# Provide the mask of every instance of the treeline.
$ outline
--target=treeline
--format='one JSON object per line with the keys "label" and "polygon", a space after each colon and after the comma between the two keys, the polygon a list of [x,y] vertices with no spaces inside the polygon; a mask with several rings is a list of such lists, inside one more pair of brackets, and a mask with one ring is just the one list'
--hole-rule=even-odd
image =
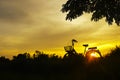
{"label": "treeline", "polygon": [[13,59],[10,60],[10,59],[4,57],[0,57],[0,79],[3,80],[119,80],[120,78],[120,47],[116,47],[113,51],[112,49],[111,52],[105,56],[101,58],[96,59],[90,62],[88,62],[86,58],[81,54],[75,53],[77,54],[67,53],[65,54],[71,54],[63,57],[61,57],[59,56],[54,54],[52,55],[44,54],[43,52],[37,51],[31,57],[29,53],[18,54],[17,56],[13,56]]}

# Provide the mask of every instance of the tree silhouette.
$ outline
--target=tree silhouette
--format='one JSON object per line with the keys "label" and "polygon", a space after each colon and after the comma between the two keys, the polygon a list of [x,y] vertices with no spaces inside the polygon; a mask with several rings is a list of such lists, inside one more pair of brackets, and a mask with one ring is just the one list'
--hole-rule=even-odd
{"label": "tree silhouette", "polygon": [[115,49],[111,50],[111,52],[102,58],[99,58],[90,63],[88,63],[86,62],[86,58],[83,54],[71,52],[71,53],[68,52],[69,55],[65,57],[59,57],[58,55],[54,54],[49,55],[39,51],[35,51],[35,54],[32,56],[31,57],[29,53],[18,54],[17,56],[13,56],[13,58],[11,59],[9,59],[3,56],[0,56],[0,79],[3,80],[41,80],[79,80],[120,80],[120,48],[118,45]]}
{"label": "tree silhouette", "polygon": [[71,20],[76,18],[80,16],[85,13],[92,13],[92,15],[91,20],[95,21],[99,21],[101,19],[105,17],[106,22],[111,25],[113,22],[114,20],[116,24],[119,25],[120,25],[120,0],[68,0],[64,5],[63,3],[62,10],[60,11],[65,12],[67,12],[66,20]]}

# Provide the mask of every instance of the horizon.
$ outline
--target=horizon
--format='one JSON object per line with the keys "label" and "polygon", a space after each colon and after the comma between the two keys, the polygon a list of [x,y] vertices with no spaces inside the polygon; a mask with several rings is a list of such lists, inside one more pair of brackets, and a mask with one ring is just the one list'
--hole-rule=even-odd
{"label": "horizon", "polygon": [[14,1],[16,0],[8,1],[10,0],[0,1],[0,12],[1,10],[0,17],[0,25],[1,23],[0,32],[0,39],[1,37],[0,46],[0,56],[4,56],[11,57],[20,53],[29,52],[27,53],[32,53],[36,50],[42,51],[49,54],[55,53],[58,55],[65,55],[64,46],[71,45],[71,39],[75,39],[79,42],[75,44],[75,48],[78,53],[83,53],[84,49],[83,44],[87,44],[91,45],[88,47],[93,47],[97,46],[100,50],[102,54],[103,55],[107,53],[117,45],[118,46],[120,45],[120,41],[119,43],[120,37],[120,27],[118,26],[114,23],[112,25],[108,25],[105,21],[105,19],[103,19],[97,22],[94,22],[89,19],[91,19],[90,14],[85,14],[78,18],[70,22],[71,21],[66,21],[65,18],[66,14],[64,14],[60,11],[62,7],[62,5],[67,1],[65,0],[58,0],[50,1],[46,0],[42,1],[38,0],[34,1],[35,0],[25,0],[27,1],[20,0]]}

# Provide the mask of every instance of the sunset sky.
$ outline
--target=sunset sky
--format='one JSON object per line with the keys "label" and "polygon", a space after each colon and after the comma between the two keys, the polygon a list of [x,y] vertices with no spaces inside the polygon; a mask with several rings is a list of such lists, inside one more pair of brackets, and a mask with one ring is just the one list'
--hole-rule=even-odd
{"label": "sunset sky", "polygon": [[3,56],[10,57],[19,53],[22,53],[27,52],[32,53],[36,50],[42,51],[46,53],[55,53],[59,55],[65,55],[64,46],[69,45],[71,45],[71,39],[75,39],[79,41],[75,45],[76,52],[83,53],[84,49],[83,45],[84,43],[88,43],[90,48],[91,47],[97,46],[100,51],[101,51],[103,55],[115,46],[120,44],[119,39],[120,41],[120,26],[119,28],[116,24],[110,25],[109,26],[106,22],[105,24],[105,19],[103,19],[98,22],[94,22],[90,20],[91,16],[91,14],[85,14],[82,16],[76,19],[71,22],[65,20],[66,13],[63,13],[59,10],[61,10],[62,6],[66,1],[67,0],[0,0],[0,56]]}

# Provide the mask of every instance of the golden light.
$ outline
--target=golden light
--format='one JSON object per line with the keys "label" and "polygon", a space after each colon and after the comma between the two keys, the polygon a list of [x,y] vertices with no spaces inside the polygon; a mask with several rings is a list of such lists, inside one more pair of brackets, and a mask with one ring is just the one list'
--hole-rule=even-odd
{"label": "golden light", "polygon": [[90,56],[95,57],[96,57],[96,54],[95,53],[91,53]]}
{"label": "golden light", "polygon": [[96,53],[91,53],[90,56],[92,57],[96,57],[97,58],[101,56],[99,54],[95,52]]}
{"label": "golden light", "polygon": [[86,57],[88,63],[90,63],[97,60],[101,57],[101,54],[99,50],[97,49],[88,49],[90,50],[86,51],[85,57]]}

